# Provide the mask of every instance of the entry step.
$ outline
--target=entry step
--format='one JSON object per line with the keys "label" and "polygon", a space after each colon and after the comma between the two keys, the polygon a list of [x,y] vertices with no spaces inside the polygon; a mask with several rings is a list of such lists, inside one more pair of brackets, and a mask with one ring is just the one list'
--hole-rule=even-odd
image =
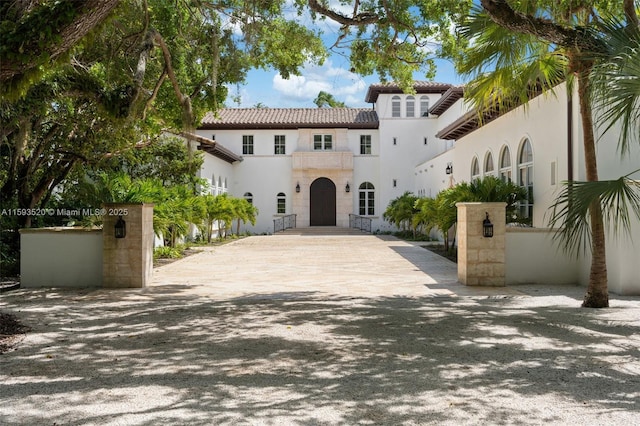
{"label": "entry step", "polygon": [[372,234],[357,229],[332,226],[315,226],[311,227],[291,228],[281,232],[276,233],[273,235],[300,235],[304,236],[309,235],[370,235]]}

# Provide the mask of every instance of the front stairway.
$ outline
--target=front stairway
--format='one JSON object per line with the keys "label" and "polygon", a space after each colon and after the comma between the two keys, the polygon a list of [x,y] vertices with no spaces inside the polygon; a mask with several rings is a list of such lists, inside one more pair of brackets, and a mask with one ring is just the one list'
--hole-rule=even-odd
{"label": "front stairway", "polygon": [[315,235],[320,236],[327,236],[358,235],[362,236],[371,234],[358,229],[330,226],[313,226],[311,227],[290,228],[284,231],[275,233],[274,235],[290,235],[313,236]]}

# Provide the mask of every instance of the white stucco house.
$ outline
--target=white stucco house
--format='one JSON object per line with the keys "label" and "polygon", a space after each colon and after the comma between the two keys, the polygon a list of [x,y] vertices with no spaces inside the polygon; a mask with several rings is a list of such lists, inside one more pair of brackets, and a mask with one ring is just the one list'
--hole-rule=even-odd
{"label": "white stucco house", "polygon": [[[538,96],[527,104],[504,113],[487,116],[480,124],[476,111],[470,111],[464,102],[462,87],[434,82],[415,82],[415,94],[404,94],[396,84],[375,84],[370,86],[365,99],[372,108],[325,108],[291,109],[269,108],[225,109],[206,116],[197,130],[200,148],[207,153],[199,176],[210,181],[213,194],[227,192],[234,196],[247,198],[260,210],[256,226],[246,228],[256,234],[273,233],[273,219],[295,213],[298,227],[317,226],[348,227],[350,214],[371,218],[371,231],[392,229],[381,217],[390,200],[409,190],[418,196],[435,196],[439,191],[456,183],[487,175],[503,176],[530,189],[532,203],[522,206],[521,212],[530,218],[534,228],[545,228],[549,209],[564,179],[585,180],[581,127],[577,102],[571,102],[564,85],[558,86],[554,94]],[[640,224],[634,222],[631,236],[622,236],[618,239],[609,238],[608,260],[611,289],[623,293],[640,292]],[[600,179],[613,179],[640,169],[640,147],[636,146],[622,159],[617,149],[617,133],[610,132],[601,138],[598,147]],[[580,259],[577,264],[578,281],[587,282],[589,259]]]}

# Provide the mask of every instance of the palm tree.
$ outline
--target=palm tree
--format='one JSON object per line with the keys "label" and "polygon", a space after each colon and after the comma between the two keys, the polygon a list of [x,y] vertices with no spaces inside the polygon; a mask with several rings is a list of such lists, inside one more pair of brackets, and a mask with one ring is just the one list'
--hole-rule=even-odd
{"label": "palm tree", "polygon": [[344,107],[346,106],[343,102],[336,100],[334,96],[330,93],[324,91],[320,91],[314,102],[319,108],[326,107],[334,108],[339,107]]}
{"label": "palm tree", "polygon": [[213,234],[213,228],[216,223],[218,224],[219,239],[222,240],[226,234],[226,230],[232,222],[235,216],[234,207],[230,198],[227,194],[213,195],[209,194],[204,196],[204,212],[202,226],[208,242],[209,244],[211,242]]}
{"label": "palm tree", "polygon": [[[465,94],[481,112],[490,107],[503,111],[524,103],[541,92],[548,92],[563,81],[567,81],[569,90],[573,90],[574,78],[577,83],[578,100],[582,125],[586,177],[588,182],[598,182],[598,175],[591,95],[591,83],[592,71],[610,59],[605,41],[576,23],[588,25],[593,18],[592,12],[597,8],[578,8],[574,10],[556,4],[553,8],[543,11],[524,2],[517,11],[509,2],[499,0],[481,0],[482,9],[476,8],[461,28],[461,34],[467,38],[475,40],[474,46],[460,63],[460,71],[475,78]],[[585,217],[590,234],[592,261],[588,287],[583,303],[584,307],[608,307],[608,295],[605,246],[605,233],[602,204],[594,201],[590,204]],[[630,18],[628,4],[633,1],[624,0],[629,22],[637,22]]]}
{"label": "palm tree", "polygon": [[258,209],[251,203],[244,198],[240,198],[232,197],[231,200],[233,206],[233,210],[236,221],[236,235],[240,235],[240,222],[244,223],[249,222],[253,225],[255,225],[257,217]]}
{"label": "palm tree", "polygon": [[437,228],[436,220],[438,215],[435,199],[428,197],[422,197],[417,199],[414,206],[417,211],[412,217],[412,226],[416,229],[420,228],[425,234],[429,234],[433,228]]}
{"label": "palm tree", "polygon": [[527,199],[527,189],[510,181],[505,181],[494,176],[486,176],[480,179],[475,179],[469,184],[464,183],[459,185],[467,185],[467,190],[469,199],[463,201],[494,202],[506,202],[506,223],[521,220],[518,216],[518,203]]}
{"label": "palm tree", "polygon": [[[611,18],[598,23],[597,27],[599,36],[607,47],[606,53],[597,52],[593,55],[594,65],[591,75],[591,99],[595,107],[595,123],[603,135],[611,130],[619,132],[618,149],[622,155],[629,153],[631,143],[640,141],[640,30],[635,19],[627,15],[627,21]],[[629,234],[631,213],[640,220],[640,183],[630,177],[640,171],[640,169],[614,180],[590,182],[566,182],[563,190],[553,205],[550,221],[552,226],[558,226],[561,231],[557,235],[566,250],[578,254],[587,250],[592,242],[589,230],[589,205],[599,205],[603,215],[605,228],[610,229],[615,237],[619,226]]]}
{"label": "palm tree", "polygon": [[[418,197],[407,190],[400,196],[390,201],[389,205],[383,214],[383,218],[405,232],[412,223],[413,215],[418,212],[415,206]],[[412,226],[415,237],[416,228]]]}
{"label": "palm tree", "polygon": [[413,223],[425,226],[429,230],[436,227],[442,233],[445,246],[445,250],[449,251],[449,233],[457,221],[457,209],[456,204],[460,202],[503,202],[507,203],[505,220],[508,222],[513,221],[517,213],[518,202],[526,199],[527,193],[525,188],[492,176],[486,176],[480,179],[475,179],[471,183],[461,182],[453,187],[439,192],[435,199],[425,198],[419,199],[415,205],[418,211],[413,218]]}

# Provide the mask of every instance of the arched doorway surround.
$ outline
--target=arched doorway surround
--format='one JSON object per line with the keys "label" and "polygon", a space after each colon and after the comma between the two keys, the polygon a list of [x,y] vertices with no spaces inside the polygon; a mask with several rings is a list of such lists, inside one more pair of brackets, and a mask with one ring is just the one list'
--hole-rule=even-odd
{"label": "arched doorway surround", "polygon": [[333,181],[325,177],[320,177],[312,182],[310,188],[310,226],[336,226],[336,186]]}

